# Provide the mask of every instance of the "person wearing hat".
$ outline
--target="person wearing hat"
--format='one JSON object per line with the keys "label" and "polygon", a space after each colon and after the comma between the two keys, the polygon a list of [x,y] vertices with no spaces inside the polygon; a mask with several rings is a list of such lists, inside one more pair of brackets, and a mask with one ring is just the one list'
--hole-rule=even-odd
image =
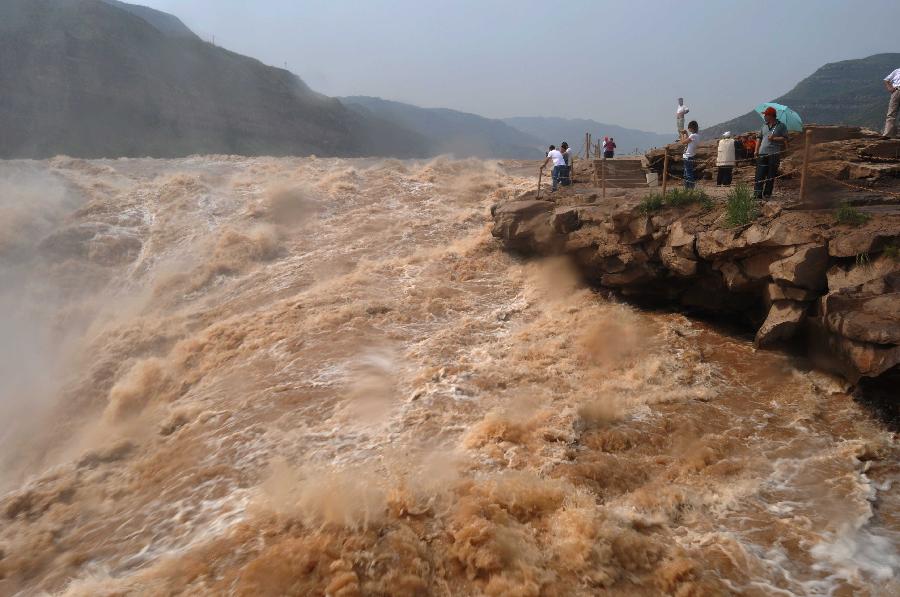
{"label": "person wearing hat", "polygon": [[732,136],[730,131],[726,131],[718,143],[716,164],[717,166],[717,186],[730,186],[732,182],[734,165],[736,160],[736,143]]}
{"label": "person wearing hat", "polygon": [[756,149],[756,168],[754,188],[754,198],[772,197],[774,181],[778,174],[781,155],[786,149],[788,138],[788,132],[785,125],[777,119],[777,111],[769,105],[763,113],[765,122],[760,129],[759,140]]}

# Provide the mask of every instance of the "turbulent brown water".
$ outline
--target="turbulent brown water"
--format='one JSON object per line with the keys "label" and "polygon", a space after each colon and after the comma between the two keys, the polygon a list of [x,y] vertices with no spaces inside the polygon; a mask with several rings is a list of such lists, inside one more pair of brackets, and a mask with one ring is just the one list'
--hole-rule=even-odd
{"label": "turbulent brown water", "polygon": [[649,314],[603,299],[581,285],[562,262],[521,260],[500,250],[488,233],[488,207],[532,185],[502,164],[438,159],[431,162],[206,157],[174,160],[8,162],[0,164],[0,400],[0,595],[683,595],[898,595],[900,500],[896,439],[848,398],[838,380],[794,368],[793,361],[674,314]]}

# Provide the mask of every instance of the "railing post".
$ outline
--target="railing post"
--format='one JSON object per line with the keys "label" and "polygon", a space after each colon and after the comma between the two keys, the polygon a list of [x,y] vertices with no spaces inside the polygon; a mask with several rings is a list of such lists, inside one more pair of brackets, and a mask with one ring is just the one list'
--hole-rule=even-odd
{"label": "railing post", "polygon": [[601,175],[602,193],[602,197],[605,201],[606,195],[606,171],[605,166],[606,160],[602,159],[600,160],[601,166]]}
{"label": "railing post", "polygon": [[585,135],[585,142],[586,158],[590,160],[590,133],[586,132]]}
{"label": "railing post", "polygon": [[537,190],[537,194],[536,199],[540,199],[541,197],[541,184],[543,171],[542,167],[539,171],[538,185]]}
{"label": "railing post", "polygon": [[808,127],[805,133],[805,141],[804,148],[800,190],[800,200],[804,201],[807,187],[808,175],[808,166],[810,151],[812,132]]}
{"label": "railing post", "polygon": [[662,196],[665,197],[666,196],[668,173],[668,165],[669,159],[668,150],[666,146],[664,149],[663,173],[662,176]]}

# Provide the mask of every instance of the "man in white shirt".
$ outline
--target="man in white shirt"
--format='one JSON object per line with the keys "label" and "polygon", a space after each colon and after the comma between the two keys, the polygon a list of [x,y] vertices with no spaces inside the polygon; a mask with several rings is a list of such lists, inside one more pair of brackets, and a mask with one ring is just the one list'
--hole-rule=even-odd
{"label": "man in white shirt", "polygon": [[891,94],[883,136],[885,138],[891,138],[896,136],[898,110],[900,110],[900,67],[888,75],[884,80],[884,85],[887,91]]}
{"label": "man in white shirt", "polygon": [[677,134],[681,137],[682,133],[685,129],[684,127],[685,115],[690,111],[684,104],[683,98],[678,98],[678,105],[676,111],[676,118]]}
{"label": "man in white shirt", "polygon": [[565,157],[554,145],[550,145],[546,159],[540,167],[542,173],[548,162],[553,161],[552,178],[552,187],[551,191],[554,192],[557,190],[563,170],[566,166]]}
{"label": "man in white shirt", "polygon": [[687,145],[683,154],[684,170],[684,189],[693,189],[696,183],[694,166],[698,142],[699,144],[699,124],[695,121],[691,121],[688,125],[687,131],[683,131],[681,142]]}

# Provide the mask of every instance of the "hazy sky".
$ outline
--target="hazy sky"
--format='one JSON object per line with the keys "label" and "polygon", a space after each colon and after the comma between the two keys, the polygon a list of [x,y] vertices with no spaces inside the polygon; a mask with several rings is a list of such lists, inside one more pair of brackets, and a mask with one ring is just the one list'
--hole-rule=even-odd
{"label": "hazy sky", "polygon": [[676,99],[681,94],[702,126],[715,124],[746,112],[758,103],[778,96],[825,63],[900,50],[900,0],[749,0],[612,1],[564,0],[560,2],[464,0],[129,0],[173,13],[204,38],[232,50],[293,71],[316,90],[329,95],[373,95],[429,107],[447,107],[494,117],[537,115],[586,118],[646,130],[667,132],[672,129]]}

